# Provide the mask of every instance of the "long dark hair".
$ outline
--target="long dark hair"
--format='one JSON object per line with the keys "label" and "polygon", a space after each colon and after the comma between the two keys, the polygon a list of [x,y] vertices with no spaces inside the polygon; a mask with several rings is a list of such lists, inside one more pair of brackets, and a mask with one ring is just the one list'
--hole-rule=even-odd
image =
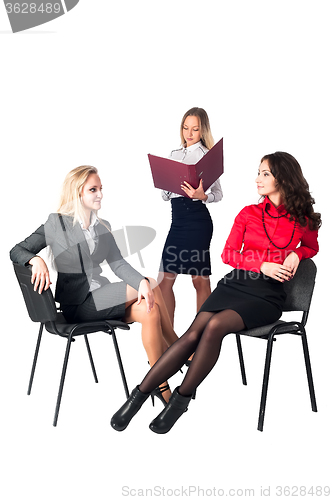
{"label": "long dark hair", "polygon": [[309,223],[310,229],[318,229],[321,225],[321,214],[314,212],[313,206],[315,202],[310,193],[308,184],[303,175],[301,167],[295,158],[291,155],[287,153],[278,151],[272,154],[265,155],[260,162],[267,160],[272,174],[275,178],[280,192],[282,196],[285,208],[291,216],[291,220],[295,220],[299,222],[301,226],[305,227]]}

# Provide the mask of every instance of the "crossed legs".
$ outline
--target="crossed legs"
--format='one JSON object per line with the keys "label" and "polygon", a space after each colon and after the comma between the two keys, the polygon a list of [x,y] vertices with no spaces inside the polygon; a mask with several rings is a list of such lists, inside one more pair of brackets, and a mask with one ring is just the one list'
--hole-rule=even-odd
{"label": "crossed legs", "polygon": [[228,309],[217,313],[209,312],[200,312],[186,333],[170,347],[167,350],[145,377],[139,387],[139,390],[144,393],[149,393],[164,380],[166,380],[177,372],[182,366],[191,354],[195,351],[195,355],[183,381],[177,390],[181,395],[186,396],[192,395],[194,391],[205,378],[214,366],[218,359],[222,342],[225,336],[230,333],[234,333],[243,329],[245,326],[241,317],[237,312]]}
{"label": "crossed legs", "polygon": [[194,391],[212,369],[218,359],[222,340],[228,333],[236,332],[244,328],[243,320],[237,312],[228,309],[217,313],[205,312],[200,312],[188,330],[182,337],[172,344],[146,375],[141,384],[135,388],[126,402],[112,417],[111,424],[115,430],[120,431],[125,429],[133,417],[139,410],[150,394],[162,381],[166,380],[178,370],[193,352],[196,352],[182,383],[174,392],[165,408],[150,424],[150,429],[154,432],[163,434],[169,431],[178,419],[186,410]]}

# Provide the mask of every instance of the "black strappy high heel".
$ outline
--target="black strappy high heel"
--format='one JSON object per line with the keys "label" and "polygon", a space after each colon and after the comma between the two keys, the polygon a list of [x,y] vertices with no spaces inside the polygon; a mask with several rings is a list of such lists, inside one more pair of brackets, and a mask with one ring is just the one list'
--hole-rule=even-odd
{"label": "black strappy high heel", "polygon": [[[185,366],[189,368],[192,362],[193,361],[189,359],[185,362]],[[196,388],[193,393],[192,398],[194,401],[196,398]]]}
{"label": "black strappy high heel", "polygon": [[161,387],[158,386],[158,387],[154,389],[151,393],[151,397],[153,406],[154,406],[154,398],[157,397],[163,404],[165,407],[167,404],[167,403],[162,395],[162,393],[170,389],[168,382],[167,384]]}

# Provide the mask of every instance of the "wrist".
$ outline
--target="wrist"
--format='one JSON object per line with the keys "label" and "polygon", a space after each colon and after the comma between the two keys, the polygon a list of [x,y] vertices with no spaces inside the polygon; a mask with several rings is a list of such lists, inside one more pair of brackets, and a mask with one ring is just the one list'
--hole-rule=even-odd
{"label": "wrist", "polygon": [[39,256],[35,256],[31,258],[28,262],[28,264],[33,265],[34,259],[39,258],[41,258]]}
{"label": "wrist", "polygon": [[267,263],[263,262],[262,263],[260,267],[260,272],[264,274],[264,272],[265,264]]}
{"label": "wrist", "polygon": [[145,277],[141,280],[140,284],[144,283],[146,280],[149,284],[150,282],[149,278]]}

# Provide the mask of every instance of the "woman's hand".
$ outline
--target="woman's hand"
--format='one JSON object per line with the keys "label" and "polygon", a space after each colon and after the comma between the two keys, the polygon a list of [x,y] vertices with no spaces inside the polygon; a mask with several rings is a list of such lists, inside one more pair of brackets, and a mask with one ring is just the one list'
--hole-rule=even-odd
{"label": "woman's hand", "polygon": [[150,283],[145,279],[143,279],[140,283],[138,291],[138,302],[136,303],[140,304],[143,296],[145,298],[147,309],[147,313],[149,313],[154,306],[155,301],[153,292],[151,288]]}
{"label": "woman's hand", "polygon": [[192,199],[196,199],[204,201],[206,201],[208,197],[205,193],[203,187],[203,182],[201,178],[200,181],[199,185],[197,189],[194,189],[188,182],[184,181],[184,184],[181,185],[181,188],[187,195],[189,197]]}
{"label": "woman's hand", "polygon": [[282,264],[271,262],[263,262],[261,266],[260,271],[264,274],[276,280],[281,282],[288,281],[293,277],[292,267],[287,263],[285,265],[286,259],[285,262]]}
{"label": "woman's hand", "polygon": [[294,276],[297,270],[300,260],[296,252],[291,252],[286,258],[283,263],[283,265],[288,267],[291,269],[293,276]]}
{"label": "woman's hand", "polygon": [[37,256],[32,258],[29,262],[32,266],[32,272],[31,283],[34,284],[34,291],[37,291],[39,285],[38,293],[41,294],[43,290],[47,290],[51,284],[48,268],[44,260],[40,257]]}

